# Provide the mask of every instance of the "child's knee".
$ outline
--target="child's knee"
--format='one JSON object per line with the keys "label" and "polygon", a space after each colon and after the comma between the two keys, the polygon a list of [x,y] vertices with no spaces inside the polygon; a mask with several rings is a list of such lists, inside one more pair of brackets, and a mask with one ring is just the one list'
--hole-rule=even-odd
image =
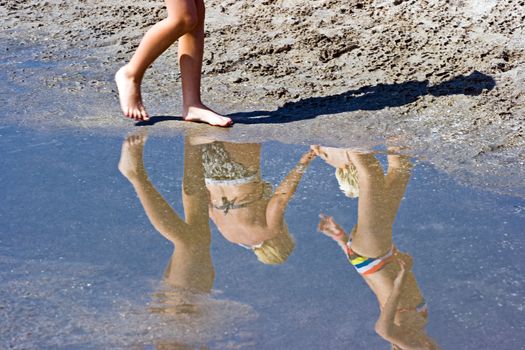
{"label": "child's knee", "polygon": [[168,17],[167,20],[171,27],[174,32],[183,33],[187,33],[192,31],[196,28],[199,23],[199,17],[196,11],[187,12],[178,14],[173,16]]}

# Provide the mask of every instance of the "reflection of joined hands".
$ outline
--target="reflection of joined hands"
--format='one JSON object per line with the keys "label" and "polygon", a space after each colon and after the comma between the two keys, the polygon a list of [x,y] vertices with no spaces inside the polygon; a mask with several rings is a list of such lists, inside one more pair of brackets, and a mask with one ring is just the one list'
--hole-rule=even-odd
{"label": "reflection of joined hands", "polygon": [[322,213],[318,215],[320,219],[317,230],[322,233],[334,240],[339,241],[344,240],[345,232],[343,228],[338,224],[335,221],[332,216],[327,216]]}
{"label": "reflection of joined hands", "polygon": [[336,168],[343,168],[352,163],[350,158],[352,154],[357,153],[352,150],[343,148],[326,147],[318,145],[311,145],[310,147],[313,152],[322,159],[328,164]]}

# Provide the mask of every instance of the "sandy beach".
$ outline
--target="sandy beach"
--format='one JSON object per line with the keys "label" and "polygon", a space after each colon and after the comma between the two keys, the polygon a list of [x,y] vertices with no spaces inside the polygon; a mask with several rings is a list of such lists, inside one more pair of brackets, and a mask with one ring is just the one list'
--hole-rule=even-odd
{"label": "sandy beach", "polygon": [[[346,1],[266,0],[231,1],[207,0],[206,51],[204,61],[203,91],[205,101],[218,110],[233,117],[237,125],[228,130],[180,122],[180,83],[175,46],[159,59],[147,74],[144,89],[145,102],[154,116],[151,128],[161,135],[185,132],[203,133],[216,138],[237,141],[277,140],[288,143],[372,147],[386,143],[406,146],[406,152],[427,160],[462,182],[525,197],[524,179],[525,63],[525,4],[521,1],[470,0],[450,3],[443,1]],[[39,128],[68,128],[87,133],[115,133],[132,128],[133,123],[120,116],[112,75],[130,56],[147,28],[166,15],[162,2],[144,0],[119,2],[74,0],[66,3],[57,0],[39,1],[6,0],[0,5],[0,50],[2,54],[0,96],[3,108],[1,123],[18,123]]]}

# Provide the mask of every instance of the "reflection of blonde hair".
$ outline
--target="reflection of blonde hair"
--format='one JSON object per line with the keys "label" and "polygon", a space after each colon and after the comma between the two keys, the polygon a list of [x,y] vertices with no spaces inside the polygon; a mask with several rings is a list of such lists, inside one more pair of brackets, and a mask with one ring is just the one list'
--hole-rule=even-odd
{"label": "reflection of blonde hair", "polygon": [[352,164],[348,164],[343,168],[337,168],[335,175],[338,181],[340,188],[345,194],[348,197],[353,198],[357,198],[359,195],[358,179],[356,167]]}
{"label": "reflection of blonde hair", "polygon": [[284,263],[293,251],[295,247],[295,242],[292,236],[289,234],[288,229],[286,224],[284,224],[284,228],[276,237],[266,240],[260,248],[254,248],[253,250],[259,261],[265,264],[275,265]]}

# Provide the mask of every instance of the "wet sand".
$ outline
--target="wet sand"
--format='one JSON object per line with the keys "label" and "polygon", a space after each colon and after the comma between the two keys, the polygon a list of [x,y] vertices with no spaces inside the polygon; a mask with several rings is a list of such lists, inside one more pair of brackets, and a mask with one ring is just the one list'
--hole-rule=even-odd
{"label": "wet sand", "polygon": [[[279,140],[289,143],[318,143],[343,146],[367,144],[371,147],[385,141],[406,146],[408,152],[428,160],[438,168],[463,181],[502,192],[525,196],[523,185],[525,157],[523,131],[525,115],[525,6],[522,1],[469,0],[452,4],[441,1],[253,1],[213,1],[207,1],[207,31],[203,89],[206,102],[220,111],[231,114],[237,123],[232,130],[220,130],[202,125],[188,125],[180,121],[180,84],[175,47],[159,59],[148,73],[144,88],[146,104],[154,116],[152,127],[169,134],[187,131],[210,134],[216,138],[243,141]],[[119,132],[134,125],[120,116],[112,79],[114,71],[128,59],[146,29],[165,15],[163,5],[158,1],[108,2],[6,0],[0,8],[0,49],[2,53],[0,95],[3,104],[2,123],[13,122],[45,128],[72,128],[86,132]]]}

